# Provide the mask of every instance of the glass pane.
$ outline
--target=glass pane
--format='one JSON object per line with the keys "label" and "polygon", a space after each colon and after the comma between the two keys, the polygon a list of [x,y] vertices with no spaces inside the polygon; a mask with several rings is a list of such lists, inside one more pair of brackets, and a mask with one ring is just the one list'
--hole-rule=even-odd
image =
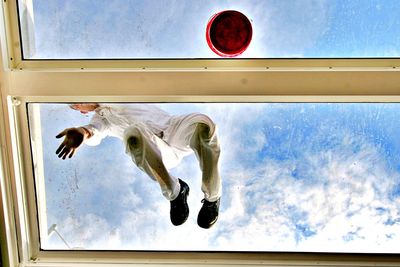
{"label": "glass pane", "polygon": [[[82,111],[95,111],[83,114],[66,104],[36,104],[28,104],[36,179],[44,181],[44,187],[46,200],[38,206],[45,211],[41,216],[41,249],[134,250],[222,251],[266,251],[399,253],[400,231],[400,131],[400,104],[348,103],[246,103],[93,104],[86,108],[71,106]],[[170,200],[161,193],[161,183],[151,180],[145,163],[158,157],[151,151],[158,151],[171,176],[181,178],[190,187],[188,220],[178,227],[170,222]],[[84,126],[93,133],[71,158],[60,159],[55,152],[64,138],[55,137],[65,128]],[[206,230],[198,226],[197,218],[204,196],[201,186],[202,176],[198,159],[203,159],[203,174],[210,179],[204,182],[209,199],[220,196],[219,218],[214,225]],[[214,158],[219,143],[221,153],[218,164]],[[223,186],[219,192],[218,185],[218,172]],[[211,134],[214,123],[217,127],[215,134]],[[212,148],[200,150],[199,146]],[[129,140],[129,147],[122,139]]]}
{"label": "glass pane", "polygon": [[235,10],[244,14],[251,22],[253,33],[250,45],[239,57],[246,58],[352,58],[399,57],[400,29],[400,2],[396,0],[331,0],[327,1],[303,0],[269,0],[234,1],[230,0],[178,1],[160,0],[145,1],[129,0],[122,1],[82,0],[69,1],[57,0],[52,1],[40,0],[19,0],[20,25],[22,33],[24,59],[129,59],[176,58],[182,59],[205,58],[220,58],[208,45],[206,39],[206,31],[207,23],[214,14],[226,10]]}

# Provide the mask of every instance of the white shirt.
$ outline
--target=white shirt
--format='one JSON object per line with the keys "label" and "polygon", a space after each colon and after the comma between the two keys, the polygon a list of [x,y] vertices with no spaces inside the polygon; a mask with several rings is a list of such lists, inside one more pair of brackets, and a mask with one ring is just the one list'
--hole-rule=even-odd
{"label": "white shirt", "polygon": [[93,136],[85,141],[85,144],[94,146],[99,144],[104,137],[109,136],[117,137],[123,140],[124,131],[130,126],[137,124],[145,124],[147,128],[157,136],[161,136],[162,132],[165,131],[172,116],[161,109],[151,104],[104,104],[95,109],[94,114],[89,124],[84,127],[93,132]]}

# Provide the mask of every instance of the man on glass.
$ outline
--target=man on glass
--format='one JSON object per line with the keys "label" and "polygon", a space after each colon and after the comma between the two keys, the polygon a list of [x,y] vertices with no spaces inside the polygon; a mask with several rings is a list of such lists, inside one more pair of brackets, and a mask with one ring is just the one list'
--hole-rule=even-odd
{"label": "man on glass", "polygon": [[94,112],[89,125],[64,129],[55,137],[59,138],[64,137],[63,141],[56,151],[58,157],[64,159],[72,157],[83,143],[90,145],[98,145],[104,137],[109,136],[119,137],[123,142],[126,148],[126,153],[131,156],[133,162],[150,177],[159,183],[162,193],[171,203],[170,218],[173,225],[181,225],[187,220],[189,213],[187,199],[189,192],[189,186],[182,180],[171,175],[168,170],[178,165],[183,158],[195,151],[202,173],[202,190],[204,194],[203,205],[199,212],[197,220],[199,226],[203,228],[210,228],[218,219],[221,191],[221,181],[218,169],[218,162],[220,149],[216,133],[216,124],[207,116],[200,113],[194,113],[177,116],[172,116],[156,106],[149,104],[128,104],[122,105],[114,104],[79,103],[70,105],[71,108],[84,114]]}

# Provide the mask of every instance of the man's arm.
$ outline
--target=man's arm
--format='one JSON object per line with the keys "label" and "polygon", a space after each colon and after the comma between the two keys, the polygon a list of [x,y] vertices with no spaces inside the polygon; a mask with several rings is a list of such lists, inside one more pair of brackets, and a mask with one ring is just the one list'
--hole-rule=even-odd
{"label": "man's arm", "polygon": [[90,139],[85,139],[85,144],[91,146],[96,146],[100,144],[103,138],[104,139],[109,133],[109,125],[107,121],[104,117],[97,115],[99,114],[94,114],[89,124],[81,126],[90,132],[91,134]]}
{"label": "man's arm", "polygon": [[63,160],[67,158],[67,157],[71,158],[76,152],[83,142],[93,136],[93,132],[90,130],[84,127],[79,127],[77,128],[68,128],[59,133],[56,137],[57,138],[65,137],[63,141],[60,145],[56,151],[56,154],[58,154],[58,157],[63,159]]}

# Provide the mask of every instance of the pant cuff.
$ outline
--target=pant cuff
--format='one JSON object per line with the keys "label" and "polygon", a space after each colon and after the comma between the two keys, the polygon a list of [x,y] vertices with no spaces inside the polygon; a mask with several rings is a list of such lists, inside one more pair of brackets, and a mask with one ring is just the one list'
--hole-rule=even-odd
{"label": "pant cuff", "polygon": [[175,183],[174,187],[171,192],[168,193],[170,194],[164,194],[165,197],[170,201],[174,200],[175,199],[179,196],[180,190],[181,187],[178,179],[176,179],[176,183]]}

